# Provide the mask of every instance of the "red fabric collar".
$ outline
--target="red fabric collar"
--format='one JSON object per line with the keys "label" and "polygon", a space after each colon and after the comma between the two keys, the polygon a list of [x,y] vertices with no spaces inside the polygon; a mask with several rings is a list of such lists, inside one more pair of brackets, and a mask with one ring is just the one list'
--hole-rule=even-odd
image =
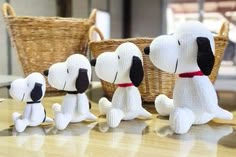
{"label": "red fabric collar", "polygon": [[125,83],[121,84],[118,84],[118,87],[124,87],[122,88],[127,87],[134,86],[133,83]]}
{"label": "red fabric collar", "polygon": [[200,71],[194,71],[196,72],[191,72],[183,73],[179,74],[179,77],[184,78],[193,78],[195,76],[203,76],[203,73]]}

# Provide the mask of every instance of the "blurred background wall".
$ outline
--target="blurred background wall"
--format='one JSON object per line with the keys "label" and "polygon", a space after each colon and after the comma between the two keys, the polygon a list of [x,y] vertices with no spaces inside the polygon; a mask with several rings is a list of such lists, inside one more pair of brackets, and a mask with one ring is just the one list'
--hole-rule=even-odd
{"label": "blurred background wall", "polygon": [[[121,0],[67,0],[71,6],[71,10],[67,10],[72,17],[80,17],[84,18],[88,17],[89,13],[92,8],[97,8],[97,9],[109,12],[111,19],[111,23],[110,27],[111,33],[111,38],[134,37],[141,36],[145,36],[154,37],[161,34],[161,30],[162,14],[162,0]],[[5,2],[9,2],[13,7],[17,15],[34,16],[59,16],[64,14],[62,13],[58,13],[59,7],[65,7],[65,3],[60,0],[9,0],[11,1],[0,0],[0,7]],[[0,22],[0,31],[1,35],[0,39],[1,51],[0,56],[1,60],[0,73],[1,74],[23,75],[22,69],[17,58],[16,52],[9,45],[9,41],[7,41],[7,34],[4,21],[1,15]],[[123,8],[128,5],[131,7],[127,9],[124,15]],[[128,25],[124,23],[124,18],[129,20]],[[57,5],[62,4],[62,6]]]}

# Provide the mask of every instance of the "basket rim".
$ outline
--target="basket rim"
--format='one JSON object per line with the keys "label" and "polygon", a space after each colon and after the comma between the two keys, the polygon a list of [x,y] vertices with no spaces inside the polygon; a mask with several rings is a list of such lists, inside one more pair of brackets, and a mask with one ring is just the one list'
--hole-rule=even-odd
{"label": "basket rim", "polygon": [[37,21],[44,21],[48,20],[61,21],[70,21],[70,22],[74,21],[79,22],[77,21],[85,22],[89,21],[93,22],[93,20],[91,19],[85,18],[81,18],[67,17],[69,18],[65,17],[53,16],[54,17],[40,16],[8,16],[3,18],[7,19],[22,20],[29,20],[31,19]]}
{"label": "basket rim", "polygon": [[[96,41],[90,41],[89,44],[106,43],[106,44],[111,43],[117,42],[120,43],[127,42],[131,42],[135,41],[137,42],[146,40],[148,41],[153,40],[156,38],[148,37],[133,37],[135,38],[131,38],[117,39],[119,38],[115,39],[108,39]],[[228,37],[222,36],[218,34],[213,36],[215,40],[216,39],[223,40],[228,40]]]}
{"label": "basket rim", "polygon": [[108,39],[96,41],[90,41],[89,44],[98,43],[107,43],[111,42],[110,43],[117,42],[124,43],[122,42],[127,42],[138,41],[136,42],[141,41],[145,41],[143,40],[149,41],[151,41],[156,38],[146,37],[134,37],[136,38],[131,38],[117,39]]}

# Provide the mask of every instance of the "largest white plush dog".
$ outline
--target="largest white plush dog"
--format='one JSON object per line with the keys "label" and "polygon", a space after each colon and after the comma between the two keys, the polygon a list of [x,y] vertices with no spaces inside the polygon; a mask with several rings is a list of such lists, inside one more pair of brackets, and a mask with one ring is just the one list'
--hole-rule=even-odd
{"label": "largest white plush dog", "polygon": [[41,100],[44,96],[46,88],[45,81],[45,80],[42,74],[36,72],[29,75],[24,79],[18,79],[12,82],[11,85],[9,92],[11,96],[15,99],[19,101],[22,101],[27,103],[25,107],[25,109],[22,115],[20,113],[16,112],[13,113],[13,119],[15,126],[17,132],[23,132],[27,126],[36,126],[40,125],[40,124],[45,121],[50,122],[54,121],[50,118],[46,117],[46,113],[42,104],[41,105]]}
{"label": "largest white plush dog", "polygon": [[89,106],[89,102],[87,97],[85,93],[84,93],[88,87],[91,79],[91,67],[90,63],[86,57],[79,54],[75,54],[68,57],[66,61],[54,64],[49,68],[49,70],[44,72],[45,75],[48,76],[48,81],[51,86],[60,90],[68,91],[62,103],[62,106],[58,104],[53,104],[53,108],[55,116],[55,122],[57,129],[61,130],[65,129],[70,122],[79,122],[85,120],[96,120],[96,116],[90,113]]}
{"label": "largest white plush dog", "polygon": [[152,115],[142,107],[142,103],[140,94],[137,88],[141,83],[143,79],[142,54],[138,47],[132,43],[128,42],[122,44],[113,52],[106,52],[99,55],[97,59],[92,60],[91,63],[95,68],[95,72],[100,79],[119,85],[114,94],[111,102],[104,97],[100,99],[99,104],[100,114],[105,115],[106,113],[107,122],[110,127],[117,127],[121,120],[130,120],[135,118],[139,116],[148,117]]}
{"label": "largest white plush dog", "polygon": [[150,46],[144,49],[145,53],[150,55],[150,59],[155,66],[167,72],[179,74],[179,78],[176,82],[173,96],[173,100],[170,99],[163,95],[158,96],[155,101],[155,106],[158,113],[164,116],[170,115],[170,125],[174,132],[181,134],[187,132],[193,124],[204,124],[214,118],[229,119],[233,117],[231,113],[219,107],[216,93],[212,84],[207,76],[203,76],[210,74],[214,64],[214,39],[212,33],[199,22],[193,21],[189,21],[179,26],[175,33],[171,35],[165,35],[157,37],[151,44]]}

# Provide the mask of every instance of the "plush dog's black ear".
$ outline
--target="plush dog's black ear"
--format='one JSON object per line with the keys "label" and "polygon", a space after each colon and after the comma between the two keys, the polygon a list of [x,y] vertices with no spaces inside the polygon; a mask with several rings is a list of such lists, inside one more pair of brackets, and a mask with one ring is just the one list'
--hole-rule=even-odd
{"label": "plush dog's black ear", "polygon": [[135,56],[133,56],[132,61],[130,72],[130,78],[133,84],[137,87],[140,85],[143,79],[144,73],[142,63],[139,57]]}
{"label": "plush dog's black ear", "polygon": [[85,92],[89,85],[89,80],[87,72],[87,69],[80,68],[79,70],[78,77],[77,77],[75,85],[78,92],[81,93]]}
{"label": "plush dog's black ear", "polygon": [[205,37],[197,37],[198,52],[197,57],[197,63],[200,69],[204,75],[210,75],[214,65],[215,59],[214,55],[212,51],[209,39]]}
{"label": "plush dog's black ear", "polygon": [[32,90],[30,95],[32,100],[35,102],[40,100],[42,98],[43,94],[42,88],[42,84],[38,83],[35,83],[34,88]]}

